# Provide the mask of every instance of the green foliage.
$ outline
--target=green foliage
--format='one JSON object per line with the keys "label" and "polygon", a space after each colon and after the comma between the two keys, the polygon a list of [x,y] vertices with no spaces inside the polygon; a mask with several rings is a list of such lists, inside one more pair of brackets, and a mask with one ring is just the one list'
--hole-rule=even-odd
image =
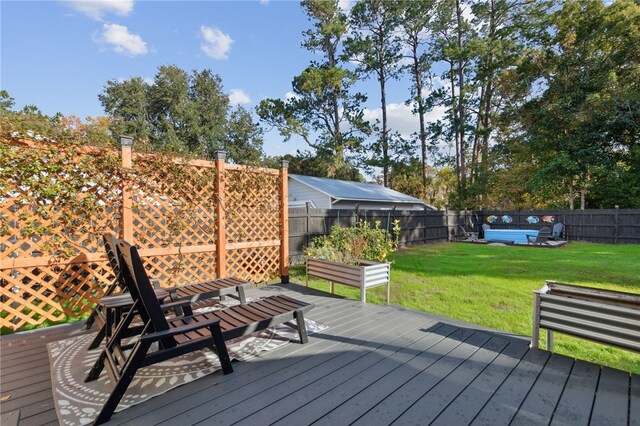
{"label": "green foliage", "polygon": [[[369,223],[361,220],[354,227],[345,228],[335,225],[331,228],[331,234],[315,238],[305,251],[305,255],[345,263],[356,263],[358,259],[385,262],[388,255],[396,250],[399,242],[385,229],[380,228],[380,221],[376,221],[373,228]],[[392,232],[397,236],[400,232],[399,220],[394,220]]]}
{"label": "green foliage", "polygon": [[262,154],[262,130],[252,120],[250,115],[244,108],[230,109],[228,96],[224,93],[221,78],[210,70],[194,71],[190,74],[175,65],[159,67],[152,84],[148,83],[138,76],[125,81],[109,80],[102,93],[98,96],[107,114],[113,119],[112,130],[114,134],[127,134],[133,137],[138,149],[146,148],[151,151],[161,151],[195,155],[200,158],[212,158],[216,150],[225,148],[231,161],[242,164],[255,163]]}
{"label": "green foliage", "polygon": [[292,85],[294,96],[286,100],[278,99],[263,99],[256,109],[261,121],[278,130],[287,142],[294,136],[300,137],[323,158],[323,162],[328,167],[316,168],[317,176],[341,178],[349,168],[349,160],[360,152],[363,139],[370,134],[369,124],[364,119],[361,104],[366,101],[366,97],[359,93],[351,94],[350,89],[356,80],[355,74],[342,66],[339,56],[339,50],[347,30],[347,18],[338,5],[337,0],[305,0],[301,4],[314,27],[304,32],[305,39],[302,44],[308,50],[322,55],[321,63],[313,62],[299,75],[293,78]]}
{"label": "green foliage", "polygon": [[576,196],[583,193],[586,207],[637,207],[640,203],[637,184],[640,174],[637,152],[640,117],[640,66],[640,49],[640,4],[627,0],[618,0],[607,6],[601,0],[565,1],[550,17],[550,39],[521,64],[514,78],[525,83],[531,92],[523,91],[523,86],[514,84],[513,98],[517,99],[501,118],[500,149],[507,154],[505,167],[500,173],[505,176],[520,173],[523,184],[515,196],[522,199],[543,198],[547,207],[572,207]]}
{"label": "green foliage", "polygon": [[366,78],[373,77],[377,80],[380,91],[380,103],[382,111],[382,118],[381,127],[376,129],[378,136],[374,142],[368,147],[372,152],[366,157],[370,166],[383,167],[383,185],[388,186],[388,175],[392,160],[394,150],[392,144],[393,143],[387,119],[386,87],[388,81],[399,78],[403,70],[399,62],[402,58],[401,43],[400,37],[397,32],[402,12],[402,3],[394,1],[376,0],[361,0],[353,7],[350,17],[350,24],[353,30],[345,42],[343,57],[357,64],[356,73]]}
{"label": "green foliage", "polygon": [[364,178],[358,169],[346,160],[342,160],[335,156],[322,152],[314,154],[299,151],[294,155],[287,154],[282,158],[289,161],[289,173],[321,177],[329,177],[343,180],[363,182]]}
{"label": "green foliage", "polygon": [[[41,248],[54,256],[66,258],[74,255],[100,237],[104,229],[104,223],[113,219],[121,199],[116,190],[122,177],[118,152],[107,148],[113,141],[107,133],[107,123],[96,118],[85,125],[76,117],[48,117],[38,113],[8,111],[0,117],[2,132],[0,138],[0,204],[13,203],[12,209],[19,212],[17,220],[11,226],[6,216],[0,215],[0,232],[6,234],[19,229],[20,237],[36,241],[45,240]],[[24,138],[35,142],[23,142]],[[94,146],[87,146],[91,140]],[[35,144],[35,149],[28,144]]]}

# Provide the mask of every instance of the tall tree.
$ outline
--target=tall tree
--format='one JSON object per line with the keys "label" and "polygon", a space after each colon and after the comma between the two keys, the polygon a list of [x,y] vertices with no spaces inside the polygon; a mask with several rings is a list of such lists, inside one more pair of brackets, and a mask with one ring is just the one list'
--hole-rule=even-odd
{"label": "tall tree", "polygon": [[172,66],[160,66],[151,85],[139,77],[121,81],[112,80],[108,82],[99,98],[107,114],[113,119],[112,130],[115,134],[129,134],[139,143],[143,143],[153,150],[168,149],[187,152],[206,158],[211,158],[215,150],[224,148],[228,150],[230,159],[236,162],[255,162],[255,157],[261,155],[262,133],[259,127],[254,124],[249,113],[244,108],[230,112],[228,95],[224,93],[221,78],[210,70],[194,71],[190,74],[178,67]]}
{"label": "tall tree", "polygon": [[150,120],[148,98],[149,85],[140,77],[136,77],[123,81],[109,80],[103,90],[98,96],[105,112],[113,119],[112,130],[114,134],[119,135],[125,134],[131,136],[137,141],[142,144],[147,145],[152,137],[152,125]]}
{"label": "tall tree", "polygon": [[228,124],[228,131],[224,146],[224,148],[229,154],[230,159],[234,162],[242,164],[258,164],[263,156],[262,144],[263,146],[262,132],[257,124],[253,122],[251,115],[247,110],[242,107],[238,107],[230,113]]}
{"label": "tall tree", "polygon": [[[431,16],[435,0],[403,0],[402,5],[404,13],[401,20],[401,36],[403,44],[409,51],[408,58],[411,62],[407,67],[412,80],[410,104],[414,105],[414,113],[418,114],[419,122],[418,138],[420,142],[421,154],[421,179],[423,191],[427,190],[428,170],[427,154],[428,138],[425,117],[430,108],[430,102],[425,95],[427,78],[432,64],[432,55],[425,49]],[[426,192],[420,196],[425,197]]]}
{"label": "tall tree", "polygon": [[375,154],[381,155],[381,159],[374,158],[371,164],[383,167],[383,185],[388,186],[389,169],[391,162],[389,153],[390,137],[387,115],[386,87],[389,80],[398,78],[403,71],[400,62],[402,58],[401,43],[398,31],[401,19],[401,5],[398,1],[376,0],[360,0],[351,10],[350,22],[353,32],[351,36],[345,41],[345,57],[358,64],[357,71],[360,75],[367,77],[374,75],[379,84],[382,115],[382,127],[380,131],[379,138],[373,146]]}
{"label": "tall tree", "polygon": [[471,91],[469,79],[470,73],[470,65],[475,54],[473,41],[475,37],[475,32],[465,14],[469,6],[464,4],[461,0],[442,0],[437,6],[433,24],[433,47],[435,51],[435,59],[445,63],[447,68],[442,77],[448,81],[448,97],[450,131],[454,138],[455,152],[455,168],[457,180],[457,203],[459,208],[466,201],[467,189],[467,163],[468,147],[467,132],[470,128],[468,111]]}
{"label": "tall tree", "polygon": [[336,0],[304,0],[301,4],[313,25],[312,29],[305,31],[302,45],[309,50],[322,55],[321,62],[313,62],[299,75],[294,78],[292,84],[294,96],[286,100],[278,99],[266,99],[261,102],[257,110],[263,122],[278,129],[281,135],[287,140],[294,136],[299,136],[319,155],[326,159],[328,176],[345,178],[352,175],[348,157],[360,148],[363,137],[370,132],[368,124],[364,120],[361,105],[366,99],[362,94],[350,94],[350,88],[356,79],[353,73],[342,67],[339,55],[343,39],[347,30],[347,19]]}
{"label": "tall tree", "polygon": [[[574,198],[579,193],[581,209],[585,208],[591,191],[599,185],[611,185],[611,176],[620,175],[619,184],[632,181],[625,178],[630,170],[636,174],[636,183],[627,191],[637,193],[637,181],[640,177],[638,163],[640,116],[640,25],[640,5],[632,0],[619,0],[608,6],[601,0],[569,0],[553,14],[553,42],[546,51],[541,68],[542,93],[525,104],[522,109],[522,119],[528,136],[524,141],[534,159],[540,166],[532,176],[531,185],[535,188],[541,188],[550,176],[564,183],[570,208],[573,208]],[[603,205],[603,201],[592,200]]]}

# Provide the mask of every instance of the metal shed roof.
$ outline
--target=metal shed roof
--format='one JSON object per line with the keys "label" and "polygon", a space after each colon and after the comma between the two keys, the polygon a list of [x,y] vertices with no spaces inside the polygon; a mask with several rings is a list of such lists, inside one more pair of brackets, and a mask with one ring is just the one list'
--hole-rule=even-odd
{"label": "metal shed roof", "polygon": [[375,184],[357,182],[309,176],[290,174],[290,178],[315,189],[329,196],[336,201],[341,200],[386,202],[393,203],[407,203],[422,204],[429,207],[425,202],[419,199],[385,187]]}

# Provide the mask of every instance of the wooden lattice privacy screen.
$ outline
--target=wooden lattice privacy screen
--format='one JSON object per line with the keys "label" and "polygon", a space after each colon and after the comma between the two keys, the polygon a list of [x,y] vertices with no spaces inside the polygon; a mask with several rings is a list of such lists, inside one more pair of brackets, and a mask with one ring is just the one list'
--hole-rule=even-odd
{"label": "wooden lattice privacy screen", "polygon": [[[59,321],[68,316],[75,317],[89,311],[102,295],[104,286],[112,283],[114,278],[107,263],[99,233],[110,231],[137,245],[151,276],[160,280],[162,285],[179,285],[228,276],[234,276],[256,282],[262,282],[280,275],[285,283],[288,279],[287,168],[276,170],[226,164],[224,153],[218,153],[216,161],[164,159],[160,162],[154,155],[132,154],[130,146],[123,146],[120,153],[122,177],[112,187],[99,189],[117,194],[117,202],[106,206],[89,221],[92,232],[82,235],[56,224],[62,214],[75,214],[63,207],[49,208],[45,215],[52,231],[39,235],[26,235],[20,224],[22,219],[47,206],[34,206],[19,198],[24,186],[16,190],[9,188],[0,195],[0,296],[1,303],[0,326],[16,330],[27,324],[40,324],[47,320]],[[70,257],[51,256],[48,243],[61,237],[73,242],[74,254]],[[42,142],[20,141],[10,149],[42,150]],[[91,161],[91,148],[80,148],[73,161]]]}

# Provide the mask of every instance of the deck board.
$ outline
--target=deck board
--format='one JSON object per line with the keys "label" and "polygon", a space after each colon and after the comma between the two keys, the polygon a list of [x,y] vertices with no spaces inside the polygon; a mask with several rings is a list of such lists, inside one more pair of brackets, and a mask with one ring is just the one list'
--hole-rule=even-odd
{"label": "deck board", "polygon": [[630,397],[630,408],[629,412],[630,426],[640,426],[640,376],[634,375],[631,376]]}
{"label": "deck board", "polygon": [[[379,353],[385,356],[369,370],[362,372],[350,377],[338,386],[312,400],[309,400],[294,411],[280,420],[280,424],[309,424],[319,419],[327,413],[326,407],[337,407],[393,370],[415,356],[441,340],[440,336],[432,333],[425,334],[426,327],[418,327],[399,341],[395,341],[382,347]],[[448,333],[453,332],[454,328],[448,327]],[[442,323],[439,328],[446,327]],[[439,330],[436,328],[431,331]],[[341,415],[337,413],[333,415]]]}
{"label": "deck board", "polygon": [[[370,341],[366,341],[333,359],[329,362],[312,370],[313,374],[303,382],[292,383],[284,382],[272,387],[266,392],[251,399],[251,404],[258,403],[262,405],[262,409],[240,419],[237,424],[241,424],[274,423],[307,402],[329,391],[357,374],[370,369],[384,358],[382,347],[391,345],[401,340],[412,331],[407,329],[405,322],[398,321],[394,318],[393,326],[385,327],[383,332]],[[408,315],[399,315],[397,320],[408,320]],[[355,358],[349,355],[354,352]],[[276,406],[275,401],[279,401]]]}
{"label": "deck board", "polygon": [[397,418],[394,423],[399,424],[429,424],[465,389],[468,384],[478,377],[506,347],[509,343],[505,338],[493,337],[470,356],[466,362],[462,362],[454,371],[423,395]]}
{"label": "deck board", "polygon": [[470,358],[482,346],[491,338],[487,334],[480,332],[474,334],[456,346],[450,351],[445,353],[426,368],[421,370],[416,367],[416,373],[412,378],[386,397],[383,401],[372,408],[355,422],[356,425],[388,425],[395,421],[400,415],[414,404],[421,396],[425,394],[441,381],[455,369]]}
{"label": "deck board", "polygon": [[264,368],[255,372],[259,374],[243,380],[242,374],[230,381],[239,384],[251,384],[231,392],[222,393],[215,391],[202,396],[207,398],[199,406],[182,413],[179,417],[168,419],[165,424],[174,423],[178,418],[187,420],[194,423],[205,421],[213,415],[212,424],[228,424],[239,419],[247,414],[246,405],[249,398],[252,411],[262,408],[261,400],[266,398],[271,400],[280,395],[275,390],[286,392],[292,388],[304,385],[327,374],[332,369],[359,357],[363,353],[353,350],[359,343],[376,339],[385,332],[385,319],[392,316],[394,312],[390,311],[384,316],[375,315],[370,317],[370,321],[356,328],[352,329],[349,337],[337,342],[328,342],[332,345],[326,348],[317,348],[312,352],[308,352],[311,348],[295,357],[294,362],[280,366],[281,368],[272,374],[264,375],[268,371],[269,363]]}
{"label": "deck board", "polygon": [[[296,285],[281,285],[248,290],[247,298],[283,294],[316,305],[305,317],[330,326],[326,331],[310,336],[308,344],[293,343],[263,354],[247,362],[234,363],[234,374],[214,373],[114,415],[109,424],[252,424],[302,425],[307,424],[432,424],[437,425],[492,424],[547,424],[562,425],[611,423],[640,426],[640,380],[638,376],[539,350],[530,350],[525,338],[394,306],[366,305]],[[57,424],[52,395],[46,343],[85,333],[80,323],[0,337],[2,396],[12,396],[0,404],[2,414],[20,410],[20,426]]]}
{"label": "deck board", "polygon": [[552,354],[534,385],[511,422],[512,426],[539,425],[547,425],[553,414],[574,364],[574,359],[564,356],[556,354]]}
{"label": "deck board", "polygon": [[597,425],[603,424],[612,425],[627,425],[629,404],[629,384],[630,377],[628,373],[610,368],[602,367],[593,407],[593,413],[591,417],[590,424]]}
{"label": "deck board", "polygon": [[491,426],[501,424],[508,424],[517,413],[522,402],[528,394],[550,356],[549,352],[534,349],[527,352],[514,370],[512,370],[509,376],[494,393],[488,402],[471,423],[474,425],[484,425]]}
{"label": "deck board", "polygon": [[567,382],[566,386],[557,406],[551,424],[552,426],[569,425],[587,425],[589,422],[597,385],[600,374],[600,366],[579,360],[578,359],[575,363]]}
{"label": "deck board", "polygon": [[363,415],[386,399],[389,394],[410,380],[420,371],[427,368],[460,345],[463,341],[471,337],[474,333],[473,331],[447,325],[434,329],[430,339],[425,339],[421,342],[428,345],[425,349],[419,352],[405,362],[397,365],[394,369],[349,399],[320,419],[316,423],[325,425],[351,423],[356,421]]}
{"label": "deck board", "polygon": [[[318,363],[336,356],[335,348],[349,338],[358,337],[361,333],[365,333],[381,319],[381,312],[368,306],[361,306],[343,315],[344,321],[337,325],[325,320],[329,317],[306,315],[308,317],[331,326],[332,334],[324,338],[312,335],[306,345],[293,344],[277,350],[264,354],[257,358],[255,362],[234,364],[234,374],[216,377],[215,381],[195,381],[199,386],[181,387],[177,389],[185,390],[177,394],[180,399],[176,400],[174,395],[165,394],[153,399],[154,405],[142,404],[134,407],[146,411],[140,417],[141,421],[151,425],[177,415],[181,416],[180,421],[199,418],[198,415],[208,416],[218,408],[223,409],[233,404],[235,395],[254,392],[264,383],[265,377],[277,377],[282,373],[291,372],[293,368],[303,368],[305,363]],[[173,411],[169,417],[155,410],[155,402],[161,407],[170,404]],[[342,305],[329,312],[333,318],[345,312]],[[386,314],[390,314],[394,311],[389,309]],[[116,414],[113,419],[119,421]],[[219,386],[225,384],[224,390]],[[221,397],[217,396],[220,389]],[[234,393],[228,397],[227,393]],[[212,388],[215,383],[219,385]]]}
{"label": "deck board", "polygon": [[438,413],[432,424],[441,426],[469,424],[477,415],[517,365],[528,350],[528,346],[526,342],[512,340],[504,350],[472,381],[466,387],[442,412]]}

